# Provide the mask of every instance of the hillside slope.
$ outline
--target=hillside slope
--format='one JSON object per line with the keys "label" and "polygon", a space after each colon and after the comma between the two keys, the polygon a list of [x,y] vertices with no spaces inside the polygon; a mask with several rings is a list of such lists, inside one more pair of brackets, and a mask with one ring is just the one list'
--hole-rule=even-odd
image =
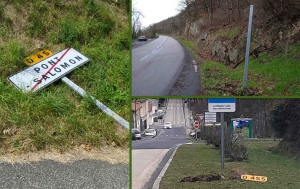
{"label": "hillside slope", "polygon": [[[174,17],[169,18],[146,29],[144,33],[152,34],[154,29],[155,33],[172,35],[182,42],[190,45],[192,51],[198,56],[198,63],[203,65],[200,71],[204,87],[207,95],[265,95],[280,96],[287,95],[292,96],[299,95],[299,79],[297,76],[296,70],[300,69],[299,65],[294,62],[299,62],[300,34],[300,4],[297,0],[279,1],[265,0],[261,1],[257,0],[244,1],[231,0],[225,1],[215,0],[217,1],[198,0],[194,1],[182,1],[186,3],[183,7],[181,13]],[[243,78],[249,11],[250,5],[254,5],[253,24],[252,30],[248,80],[248,91],[241,90]]]}
{"label": "hillside slope", "polygon": [[0,154],[45,150],[54,150],[63,151],[83,145],[88,146],[88,150],[105,146],[120,147],[128,148],[128,130],[124,129],[111,118],[100,111],[89,98],[83,98],[74,92],[70,88],[60,81],[55,82],[48,87],[32,94],[25,94],[18,90],[8,81],[7,77],[20,71],[28,66],[22,60],[27,56],[34,54],[43,49],[48,49],[54,53],[58,52],[71,46],[91,60],[83,66],[71,72],[67,77],[115,112],[128,121],[130,113],[128,102],[128,96],[130,88],[129,81],[129,33],[128,7],[112,0],[95,0],[73,1],[62,0],[12,1],[6,0],[0,2],[0,103]]}

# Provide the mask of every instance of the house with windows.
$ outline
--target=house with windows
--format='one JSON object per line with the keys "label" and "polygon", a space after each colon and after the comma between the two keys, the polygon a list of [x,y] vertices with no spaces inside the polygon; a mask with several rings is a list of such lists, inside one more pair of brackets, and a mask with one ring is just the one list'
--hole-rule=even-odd
{"label": "house with windows", "polygon": [[132,121],[133,119],[132,127],[137,129],[142,132],[146,129],[147,129],[150,127],[148,126],[153,124],[153,122],[152,115],[154,111],[153,112],[152,106],[152,102],[147,99],[132,99]]}

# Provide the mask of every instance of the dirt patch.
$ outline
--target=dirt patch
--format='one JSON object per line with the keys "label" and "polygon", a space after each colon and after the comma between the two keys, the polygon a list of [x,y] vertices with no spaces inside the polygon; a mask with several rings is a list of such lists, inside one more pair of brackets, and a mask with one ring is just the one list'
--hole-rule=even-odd
{"label": "dirt patch", "polygon": [[228,177],[230,178],[228,179],[240,179],[241,177],[241,175],[247,175],[247,172],[241,169],[232,169],[229,173]]}
{"label": "dirt patch", "polygon": [[129,150],[130,149],[126,148],[104,147],[100,149],[93,149],[93,148],[88,151],[80,147],[62,153],[58,151],[52,151],[32,152],[24,154],[17,155],[13,153],[8,153],[4,155],[0,156],[0,161],[14,163],[18,163],[35,162],[45,160],[51,160],[65,163],[70,162],[86,159],[105,161],[112,164],[119,164],[117,163],[129,164]]}
{"label": "dirt patch", "polygon": [[214,91],[222,95],[229,95],[227,94],[234,96],[259,96],[265,94],[264,91],[263,91],[256,87],[248,87],[243,90],[238,86],[241,86],[237,83],[223,83],[220,87],[208,88],[207,89],[207,90]]}
{"label": "dirt patch", "polygon": [[221,180],[222,178],[222,176],[218,174],[210,174],[208,175],[198,175],[194,177],[188,176],[190,177],[184,177],[184,178],[179,181],[181,182],[209,182],[217,180]]}

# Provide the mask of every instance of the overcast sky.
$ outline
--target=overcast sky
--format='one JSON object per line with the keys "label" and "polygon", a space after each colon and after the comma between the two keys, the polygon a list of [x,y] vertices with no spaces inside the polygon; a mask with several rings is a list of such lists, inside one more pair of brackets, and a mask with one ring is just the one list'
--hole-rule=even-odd
{"label": "overcast sky", "polygon": [[173,16],[177,15],[179,12],[177,11],[179,2],[181,0],[133,0],[132,5],[133,6],[142,13],[144,17],[142,19],[141,17],[142,27],[146,27],[150,25],[161,21]]}

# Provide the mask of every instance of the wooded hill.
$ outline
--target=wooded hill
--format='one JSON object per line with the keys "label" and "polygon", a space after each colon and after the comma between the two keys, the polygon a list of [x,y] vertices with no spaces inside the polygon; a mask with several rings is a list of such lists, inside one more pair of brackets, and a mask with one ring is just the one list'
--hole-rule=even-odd
{"label": "wooded hill", "polygon": [[[299,79],[296,75],[300,67],[297,63],[300,59],[299,55],[300,43],[300,2],[297,0],[282,0],[278,1],[268,0],[228,0],[224,1],[218,0],[181,0],[181,12],[176,16],[167,19],[163,21],[150,26],[142,32],[149,37],[153,36],[154,34],[169,35],[177,39],[185,46],[192,50],[198,64],[204,63],[200,68],[200,76],[203,82],[201,87],[205,88],[206,95],[228,95],[232,96],[245,95],[270,96],[293,95],[300,95]],[[250,5],[254,5],[248,79],[252,81],[248,83],[249,91],[241,91],[245,58],[249,12]]]}
{"label": "wooded hill", "polygon": [[300,2],[295,0],[282,1],[264,0],[228,0],[224,1],[218,0],[181,0],[181,13],[176,16],[150,26],[144,32],[149,36],[153,35],[153,31],[159,34],[170,34],[196,39],[199,47],[203,47],[214,57],[225,64],[235,67],[244,60],[246,38],[249,14],[249,6],[254,4],[254,11],[252,35],[253,39],[251,45],[251,55],[258,56],[263,53],[276,47],[281,47],[288,51],[288,46],[300,42]]}

